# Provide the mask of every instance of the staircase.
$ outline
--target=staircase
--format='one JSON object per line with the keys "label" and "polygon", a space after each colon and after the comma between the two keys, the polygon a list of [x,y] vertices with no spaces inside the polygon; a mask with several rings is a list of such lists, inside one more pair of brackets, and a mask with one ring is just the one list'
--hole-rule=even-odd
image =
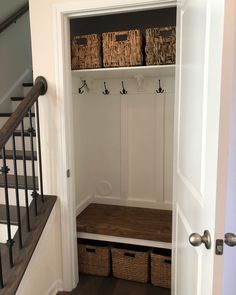
{"label": "staircase", "polygon": [[[18,176],[18,180],[20,200],[20,206],[25,206],[24,189],[24,165],[22,149],[22,142],[21,131],[19,127],[14,133],[15,138],[16,154],[15,153],[17,168]],[[14,175],[11,174],[14,170],[14,159],[12,142],[11,138],[6,144],[6,155],[7,165],[10,170],[8,176],[8,190],[10,205],[16,206],[15,189],[15,182]],[[29,193],[33,190],[32,183],[32,169],[30,145],[30,134],[27,130],[30,128],[29,115],[27,114],[23,121],[24,123],[24,127],[26,130],[24,135],[25,139],[25,160],[27,175],[27,181]],[[9,98],[9,102],[12,106],[12,112],[14,112],[20,103],[29,92],[34,84],[32,83],[22,83],[22,96],[13,97]],[[0,206],[5,205],[4,188],[4,179],[3,175],[0,175]],[[0,113],[0,130],[12,114],[13,113]],[[34,109],[32,112],[32,124],[34,129],[33,132],[33,143],[36,147],[35,116]],[[38,176],[37,153],[35,150],[33,159],[35,166],[35,176]],[[2,156],[0,153],[0,167],[2,162]],[[38,178],[36,178],[36,184],[38,189]],[[29,199],[31,204],[32,197]],[[0,238],[0,242],[2,242],[1,236]]]}
{"label": "staircase", "polygon": [[22,96],[9,98],[12,104],[13,113],[0,113],[0,220],[0,295],[11,295],[15,294],[46,223],[56,201],[56,197],[52,196],[45,196],[43,192],[43,186],[39,118],[38,97],[46,93],[47,89],[47,81],[42,77],[38,77],[35,82],[35,86],[31,83],[26,83],[22,84],[23,92]]}

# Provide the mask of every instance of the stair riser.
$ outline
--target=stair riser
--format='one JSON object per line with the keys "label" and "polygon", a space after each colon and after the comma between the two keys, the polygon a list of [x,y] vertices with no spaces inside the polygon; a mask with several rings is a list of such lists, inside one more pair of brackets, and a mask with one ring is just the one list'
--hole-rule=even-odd
{"label": "stair riser", "polygon": [[32,88],[31,86],[23,86],[23,93],[24,97],[27,95]]}
{"label": "stair riser", "polygon": [[[16,206],[16,194],[15,189],[10,188],[9,190],[8,188],[9,201],[9,205]],[[19,189],[19,198],[20,206],[24,207],[26,206],[25,201],[25,191],[21,189]],[[0,204],[5,205],[5,192],[4,188],[0,188]],[[32,191],[33,190],[29,190],[28,193],[29,198],[28,199],[29,204],[31,203],[32,199],[31,195]]]}
{"label": "stair riser", "polygon": [[[12,111],[14,112],[18,106],[22,101],[12,101]],[[31,109],[32,113],[36,112],[35,111],[35,109],[34,105]]]}
{"label": "stair riser", "polygon": [[[16,146],[16,150],[22,150],[22,140],[20,136],[16,136],[15,139]],[[28,137],[25,137],[25,147],[26,151],[30,151],[31,150],[30,137],[26,136]],[[12,139],[11,139],[7,142],[6,146],[6,149],[11,150],[12,150]],[[34,144],[34,148],[36,151],[36,139],[35,137],[33,138]]]}
{"label": "stair riser", "polygon": [[[22,160],[17,160],[17,171],[19,176],[22,175],[24,175],[23,162]],[[27,176],[32,176],[32,162],[29,160],[26,161]],[[13,160],[7,160],[7,165],[9,169],[10,169],[9,174],[14,174],[14,165]],[[37,161],[34,161],[35,165],[35,176],[38,176],[38,168]],[[0,158],[0,166],[2,166],[2,163]]]}
{"label": "stair riser", "polygon": [[[24,127],[26,131],[29,127],[30,129],[30,124],[29,119],[27,116],[24,120]],[[0,128],[6,123],[9,118],[10,117],[0,117]],[[32,123],[34,130],[35,128],[35,117],[33,117],[32,119]],[[16,128],[20,130],[21,127]]]}

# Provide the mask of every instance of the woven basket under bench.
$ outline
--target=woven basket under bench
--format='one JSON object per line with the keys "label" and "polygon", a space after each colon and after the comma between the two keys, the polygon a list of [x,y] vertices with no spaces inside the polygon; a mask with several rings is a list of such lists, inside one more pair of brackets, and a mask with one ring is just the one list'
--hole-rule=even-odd
{"label": "woven basket under bench", "polygon": [[102,34],[103,44],[103,67],[125,67],[143,65],[142,41],[142,35],[140,30],[127,30],[129,31],[111,32],[107,32]]}
{"label": "woven basket under bench", "polygon": [[171,288],[171,250],[159,249],[154,249],[151,253],[151,283],[155,286],[157,286],[165,288]]}
{"label": "woven basket under bench", "polygon": [[111,249],[112,257],[112,266],[113,276],[117,278],[133,281],[147,283],[149,279],[149,254],[148,250],[144,248],[138,247],[133,251],[132,248],[128,249],[116,248],[115,247]]}
{"label": "woven basket under bench", "polygon": [[102,276],[109,276],[111,268],[111,264],[110,249],[106,243],[92,242],[94,243],[84,243],[80,242],[79,244],[78,242],[78,252],[79,268],[79,272],[82,273],[93,275]]}

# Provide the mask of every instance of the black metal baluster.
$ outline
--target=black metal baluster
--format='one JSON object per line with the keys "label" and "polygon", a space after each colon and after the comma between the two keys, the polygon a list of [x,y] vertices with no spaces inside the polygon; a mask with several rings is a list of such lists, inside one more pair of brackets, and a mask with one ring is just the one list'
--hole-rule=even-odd
{"label": "black metal baluster", "polygon": [[28,130],[29,134],[30,132],[30,136],[31,154],[32,171],[33,185],[33,190],[32,195],[34,202],[35,215],[37,216],[38,215],[37,200],[39,195],[37,191],[36,185],[35,168],[34,151],[34,146],[33,137],[35,133],[35,129],[33,128],[32,119],[32,113],[31,108],[28,114],[29,114],[29,120],[30,126]]}
{"label": "black metal baluster", "polygon": [[15,136],[13,133],[12,137],[13,155],[14,172],[15,184],[16,203],[17,207],[17,213],[18,225],[19,241],[19,245],[21,249],[22,247],[22,238],[21,221],[20,205],[19,198],[19,194],[18,177],[17,165],[16,152]]}
{"label": "black metal baluster", "polygon": [[26,162],[25,145],[25,136],[24,131],[25,133],[24,126],[24,122],[22,119],[21,126],[21,131],[22,145],[23,163],[24,180],[25,190],[25,200],[26,208],[27,226],[29,232],[31,230],[30,225],[29,205],[28,198],[28,188],[27,175]]}
{"label": "black metal baluster", "polygon": [[1,251],[0,249],[0,288],[4,288],[3,278],[2,267],[2,266]]}
{"label": "black metal baluster", "polygon": [[2,157],[3,165],[0,171],[4,176],[4,181],[5,199],[6,212],[7,226],[7,230],[8,238],[7,243],[6,243],[9,250],[9,262],[11,267],[13,267],[13,255],[12,248],[14,244],[14,242],[11,235],[11,230],[10,211],[9,203],[8,186],[8,179],[7,174],[8,174],[10,170],[7,165],[6,162],[6,154],[5,147],[3,147],[2,150]]}
{"label": "black metal baluster", "polygon": [[40,129],[39,112],[38,100],[37,98],[35,107],[36,113],[36,120],[37,132],[38,148],[38,152],[37,156],[39,168],[39,175],[40,187],[40,191],[42,202],[44,202],[43,182],[42,164],[41,147]]}

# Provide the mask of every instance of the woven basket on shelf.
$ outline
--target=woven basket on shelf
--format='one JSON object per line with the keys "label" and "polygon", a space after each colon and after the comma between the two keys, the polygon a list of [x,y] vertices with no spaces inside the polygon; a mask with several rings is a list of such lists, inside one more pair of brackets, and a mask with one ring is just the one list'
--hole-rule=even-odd
{"label": "woven basket on shelf", "polygon": [[112,255],[112,267],[113,275],[114,277],[128,280],[146,283],[148,281],[149,275],[148,269],[149,263],[149,254],[146,250],[145,252],[128,250],[122,249],[113,248],[111,249]]}
{"label": "woven basket on shelf", "polygon": [[146,29],[146,45],[145,49],[146,57],[146,65],[153,65],[170,64],[174,64],[175,62],[176,50],[176,28],[173,26],[169,27],[157,28],[152,28]]}
{"label": "woven basket on shelf", "polygon": [[93,34],[89,35],[85,35],[77,36],[73,37],[72,41],[71,50],[71,56],[72,70],[85,69],[98,68],[102,67],[101,40],[101,36],[98,34]]}
{"label": "woven basket on shelf", "polygon": [[[171,288],[171,258],[169,252],[167,257],[160,254],[154,250],[151,254],[151,283],[155,286],[157,286],[165,288]],[[162,254],[167,255],[167,252]]]}
{"label": "woven basket on shelf", "polygon": [[142,35],[140,30],[131,30],[127,31],[113,32],[102,33],[103,43],[103,67],[123,67],[143,65],[142,42]]}
{"label": "woven basket on shelf", "polygon": [[111,268],[110,261],[110,251],[109,247],[95,246],[91,245],[81,244],[79,242],[78,247],[79,272],[92,275],[103,276],[108,276],[110,273]]}

